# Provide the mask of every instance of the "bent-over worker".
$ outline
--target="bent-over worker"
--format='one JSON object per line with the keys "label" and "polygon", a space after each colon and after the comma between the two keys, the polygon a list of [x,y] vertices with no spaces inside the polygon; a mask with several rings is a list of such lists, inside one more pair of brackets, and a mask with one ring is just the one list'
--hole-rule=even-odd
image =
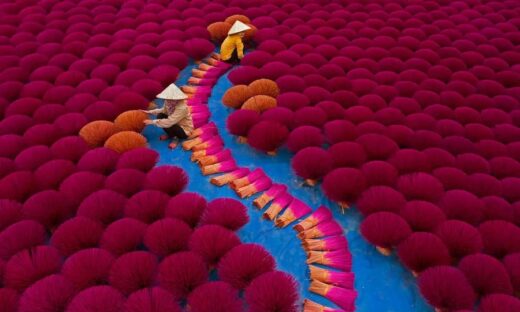
{"label": "bent-over worker", "polygon": [[221,46],[220,56],[221,60],[230,62],[237,63],[242,59],[244,55],[243,53],[244,45],[242,39],[245,35],[245,32],[251,29],[251,27],[237,20],[233,25],[229,31],[227,38],[223,42]]}

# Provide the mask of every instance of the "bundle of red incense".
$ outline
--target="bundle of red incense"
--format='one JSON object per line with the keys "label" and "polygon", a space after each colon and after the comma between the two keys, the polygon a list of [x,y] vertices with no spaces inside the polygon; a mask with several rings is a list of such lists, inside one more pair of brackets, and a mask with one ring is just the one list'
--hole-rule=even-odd
{"label": "bundle of red incense", "polygon": [[240,168],[236,170],[216,177],[211,178],[210,182],[215,185],[220,186],[222,186],[245,176],[250,173],[249,169],[245,168]]}
{"label": "bundle of red incense", "polygon": [[200,136],[206,133],[211,133],[214,135],[218,134],[218,130],[214,122],[211,122],[207,124],[196,129],[190,134],[189,138],[192,139]]}
{"label": "bundle of red incense", "polygon": [[306,239],[302,241],[303,248],[307,251],[331,251],[343,249],[348,249],[348,243],[346,239],[342,234],[337,236],[332,236],[320,239]]}
{"label": "bundle of red incense", "polygon": [[352,261],[351,255],[348,251],[343,249],[344,250],[328,251],[310,251],[307,256],[307,264],[311,264],[314,263],[326,265],[334,268],[348,272],[351,271]]}
{"label": "bundle of red incense", "polygon": [[246,176],[244,177],[231,182],[230,186],[233,190],[237,190],[243,187],[252,183],[256,180],[266,176],[263,170],[259,168],[257,168],[250,173]]}
{"label": "bundle of red incense", "polygon": [[307,230],[317,225],[318,224],[331,219],[332,218],[332,214],[330,210],[326,207],[324,206],[320,206],[319,208],[305,219],[293,227],[296,231],[301,232],[305,230]]}
{"label": "bundle of red incense", "polygon": [[218,152],[218,153],[200,158],[198,160],[199,165],[202,167],[209,165],[210,165],[221,162],[225,160],[228,160],[232,158],[231,151],[228,149],[224,149]]}
{"label": "bundle of red incense", "polygon": [[326,284],[316,280],[312,280],[309,290],[326,298],[330,300],[337,305],[346,312],[353,312],[355,309],[355,300],[357,296],[356,291],[335,286],[328,284]]}
{"label": "bundle of red incense", "polygon": [[310,207],[298,199],[294,199],[287,208],[281,216],[275,222],[276,226],[283,228],[297,219],[302,217],[312,211]]}
{"label": "bundle of red incense", "polygon": [[256,180],[252,183],[241,188],[235,191],[242,198],[246,198],[258,193],[264,191],[268,189],[272,186],[272,181],[266,176],[265,176]]}
{"label": "bundle of red incense", "polygon": [[253,201],[253,205],[259,209],[262,209],[271,201],[277,196],[287,190],[287,186],[280,184],[273,184],[270,188],[261,195],[258,197]]}
{"label": "bundle of red incense", "polygon": [[199,113],[206,112],[208,111],[208,107],[205,105],[190,105],[192,106],[188,106],[188,110],[193,114],[197,114]]}
{"label": "bundle of red incense", "polygon": [[334,220],[330,219],[315,226],[307,230],[298,233],[298,237],[301,239],[306,239],[319,238],[327,236],[343,235],[343,230],[339,224]]}
{"label": "bundle of red incense", "polygon": [[237,169],[237,166],[234,160],[230,159],[222,162],[207,166],[201,168],[203,176],[204,175],[209,175],[219,173],[229,172]]}
{"label": "bundle of red incense", "polygon": [[325,283],[340,287],[347,289],[354,289],[354,273],[350,272],[346,272],[334,271],[312,265],[309,265],[310,274],[311,280],[316,280]]}
{"label": "bundle of red incense", "polygon": [[308,299],[305,299],[303,305],[303,312],[346,312],[343,310],[330,308],[317,303],[312,301]]}
{"label": "bundle of red incense", "polygon": [[265,219],[273,220],[287,205],[289,205],[293,198],[291,195],[286,192],[284,192],[275,198],[267,210],[264,212],[263,217]]}

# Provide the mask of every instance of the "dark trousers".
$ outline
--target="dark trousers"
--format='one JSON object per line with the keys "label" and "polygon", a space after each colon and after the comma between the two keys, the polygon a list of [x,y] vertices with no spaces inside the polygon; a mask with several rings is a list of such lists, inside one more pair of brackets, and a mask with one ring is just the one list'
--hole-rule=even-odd
{"label": "dark trousers", "polygon": [[[165,131],[169,138],[177,138],[181,140],[187,139],[187,136],[183,129],[178,125],[176,124],[169,128],[163,128],[164,132]],[[168,118],[168,115],[164,114],[165,113],[161,113],[157,115],[158,120],[159,119],[163,119]]]}
{"label": "dark trousers", "polygon": [[238,54],[237,49],[234,49],[232,55],[230,59],[225,62],[227,62],[231,64],[238,64],[240,63],[240,59],[238,58]]}

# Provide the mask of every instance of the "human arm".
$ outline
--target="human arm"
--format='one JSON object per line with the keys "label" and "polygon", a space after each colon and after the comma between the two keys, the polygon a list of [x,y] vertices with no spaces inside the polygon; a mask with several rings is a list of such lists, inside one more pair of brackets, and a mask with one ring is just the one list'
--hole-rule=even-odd
{"label": "human arm", "polygon": [[166,118],[160,119],[156,119],[152,121],[153,124],[161,128],[168,128],[178,123],[183,119],[189,114],[188,107],[185,105],[181,105],[176,108],[174,112]]}

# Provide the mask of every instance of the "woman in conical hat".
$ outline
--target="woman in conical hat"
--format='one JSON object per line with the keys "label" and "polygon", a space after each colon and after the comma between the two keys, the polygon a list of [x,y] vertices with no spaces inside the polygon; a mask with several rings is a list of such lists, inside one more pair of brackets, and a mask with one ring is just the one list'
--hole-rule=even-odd
{"label": "woman in conical hat", "polygon": [[251,27],[237,20],[233,25],[229,31],[226,39],[222,43],[220,52],[221,60],[226,61],[237,62],[244,57],[243,52],[244,45],[242,41],[246,31],[251,29]]}
{"label": "woman in conical hat", "polygon": [[164,99],[164,104],[162,108],[145,111],[146,113],[158,116],[153,120],[148,119],[143,122],[147,125],[154,125],[163,129],[166,133],[165,135],[161,135],[160,140],[165,140],[172,139],[171,143],[169,144],[169,148],[173,149],[177,146],[178,140],[184,140],[190,135],[194,128],[191,114],[186,103],[187,95],[180,90],[176,85],[172,83],[167,88],[157,95],[157,98]]}

